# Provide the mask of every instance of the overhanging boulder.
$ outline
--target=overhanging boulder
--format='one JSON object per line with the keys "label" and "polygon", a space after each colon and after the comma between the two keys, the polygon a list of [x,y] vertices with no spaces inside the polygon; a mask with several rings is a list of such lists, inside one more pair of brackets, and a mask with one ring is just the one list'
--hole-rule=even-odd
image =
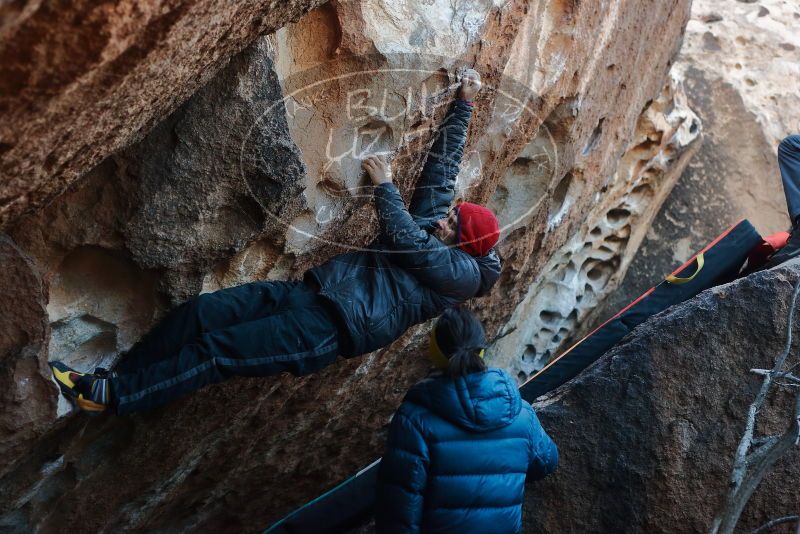
{"label": "overhanging boulder", "polygon": [[0,156],[0,229],[25,211],[42,206],[110,154],[138,140],[160,120],[207,82],[232,54],[236,54],[261,34],[271,33],[320,4],[321,0],[291,0],[224,3],[206,0],[196,2],[152,0],[146,2],[66,0],[59,2],[4,2],[0,7]]}
{"label": "overhanging boulder", "polygon": [[[761,384],[761,378],[749,372],[753,368],[771,368],[774,358],[784,347],[788,305],[795,282],[800,276],[800,263],[792,263],[706,291],[691,300],[673,307],[643,323],[585,373],[538,402],[539,419],[560,447],[560,467],[555,475],[528,488],[524,522],[534,532],[708,532],[727,492],[732,460],[745,426],[747,411]],[[740,526],[751,530],[774,518],[797,513],[800,447],[778,462],[753,496],[740,521]],[[783,433],[791,423],[793,395],[775,388],[766,410],[758,416],[758,434]],[[799,362],[795,347],[788,365]]]}

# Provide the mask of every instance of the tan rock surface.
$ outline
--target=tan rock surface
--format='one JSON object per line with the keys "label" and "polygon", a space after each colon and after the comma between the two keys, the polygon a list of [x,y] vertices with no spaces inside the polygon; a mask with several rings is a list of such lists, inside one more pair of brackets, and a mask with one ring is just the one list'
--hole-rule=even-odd
{"label": "tan rock surface", "polygon": [[[624,278],[628,267],[660,207],[699,145],[700,121],[688,107],[682,86],[677,82],[671,81],[656,100],[646,108],[640,117],[633,138],[621,159],[615,175],[596,196],[597,201],[570,239],[550,257],[542,272],[528,288],[524,298],[515,308],[511,317],[500,330],[492,347],[496,362],[524,380],[544,366],[587,319]],[[511,195],[520,196],[517,190],[526,190],[510,181],[517,176],[506,176],[505,184]],[[506,206],[494,205],[501,213],[509,211]]]}
{"label": "tan rock surface", "polygon": [[748,218],[763,235],[787,229],[789,224],[776,156],[778,142],[786,135],[800,132],[800,8],[796,2],[781,0],[762,0],[752,2],[696,0],[693,4],[685,40],[675,67],[675,75],[683,79],[690,107],[697,112],[703,124],[704,141],[650,229],[622,287],[583,326],[587,329],[608,316],[653,285],[740,218]]}
{"label": "tan rock surface", "polygon": [[680,71],[690,66],[703,71],[708,78],[719,78],[732,86],[741,96],[745,109],[755,116],[770,146],[776,145],[787,133],[800,131],[800,16],[800,6],[791,0],[759,0],[755,2],[720,2],[712,0],[696,0],[692,7],[692,17],[687,26],[686,37],[677,66]]}
{"label": "tan rock surface", "polygon": [[[715,143],[730,145],[730,152],[725,154],[718,150],[731,164],[715,168],[707,166],[706,172],[722,171],[727,173],[726,186],[735,211],[748,218],[762,231],[770,233],[786,229],[785,206],[778,175],[763,171],[776,169],[773,163],[778,143],[787,135],[800,132],[800,4],[784,0],[762,0],[752,3],[730,2],[723,4],[707,0],[693,2],[693,15],[687,27],[686,39],[675,67],[680,76],[701,78],[713,85],[691,99],[698,100],[696,108],[714,115],[715,129],[709,131]],[[706,22],[713,13],[719,14],[723,20]]]}

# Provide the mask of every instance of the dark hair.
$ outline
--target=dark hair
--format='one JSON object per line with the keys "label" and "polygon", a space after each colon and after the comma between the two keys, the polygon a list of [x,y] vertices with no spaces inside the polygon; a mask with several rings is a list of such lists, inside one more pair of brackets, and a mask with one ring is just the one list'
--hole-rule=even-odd
{"label": "dark hair", "polygon": [[462,308],[449,308],[443,313],[436,325],[436,341],[439,347],[449,361],[447,372],[451,377],[455,378],[476,372],[486,371],[485,361],[480,356],[481,350],[485,349],[486,343],[485,333],[482,324],[472,312]]}

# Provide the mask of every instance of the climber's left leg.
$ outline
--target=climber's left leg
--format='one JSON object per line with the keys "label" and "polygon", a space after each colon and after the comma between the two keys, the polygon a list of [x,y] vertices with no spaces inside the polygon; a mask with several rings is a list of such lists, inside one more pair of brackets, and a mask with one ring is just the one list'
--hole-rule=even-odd
{"label": "climber's left leg", "polygon": [[286,306],[270,316],[202,334],[192,343],[185,345],[172,357],[129,372],[115,372],[109,380],[112,403],[120,414],[149,410],[210,384],[220,382],[232,376],[264,376],[288,372],[298,376],[315,372],[335,361],[338,354],[342,336],[335,313],[330,304],[303,283],[297,282],[287,297]]}
{"label": "climber's left leg", "polygon": [[301,282],[258,281],[199,295],[188,300],[172,310],[153,327],[125,353],[115,368],[116,373],[124,373],[153,364],[164,359],[174,357],[184,345],[195,343],[202,334],[237,324],[262,318],[274,313],[287,305],[286,301],[291,292]]}

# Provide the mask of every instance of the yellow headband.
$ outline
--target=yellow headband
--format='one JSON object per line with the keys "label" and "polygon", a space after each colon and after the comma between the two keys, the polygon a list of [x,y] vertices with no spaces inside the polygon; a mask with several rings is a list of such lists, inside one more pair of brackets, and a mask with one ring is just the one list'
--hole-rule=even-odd
{"label": "yellow headband", "polygon": [[[435,322],[430,334],[429,353],[429,357],[434,367],[441,369],[447,369],[449,361],[440,348],[436,339],[436,328],[437,324]],[[479,357],[483,359],[485,352],[483,348],[479,353]]]}

